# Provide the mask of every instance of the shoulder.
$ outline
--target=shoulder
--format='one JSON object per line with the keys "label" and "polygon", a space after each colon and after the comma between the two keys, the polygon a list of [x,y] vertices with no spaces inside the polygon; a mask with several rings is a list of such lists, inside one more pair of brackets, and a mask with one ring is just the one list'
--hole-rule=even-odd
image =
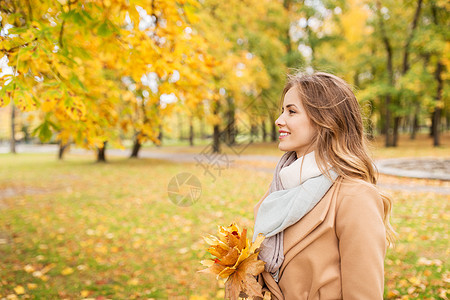
{"label": "shoulder", "polygon": [[342,180],[341,186],[336,201],[336,213],[335,217],[337,237],[341,239],[346,234],[352,236],[360,234],[363,236],[379,237],[379,241],[385,241],[385,227],[383,219],[384,217],[384,206],[382,197],[376,186],[361,180]]}
{"label": "shoulder", "polygon": [[340,184],[338,196],[342,197],[347,196],[361,195],[364,194],[378,195],[380,194],[377,187],[375,185],[360,179],[345,179],[347,178],[340,180]]}
{"label": "shoulder", "polygon": [[351,206],[357,209],[363,206],[370,206],[377,209],[382,208],[383,204],[380,192],[376,186],[360,179],[342,179],[340,183],[339,190],[337,194],[337,205],[338,211],[340,206]]}

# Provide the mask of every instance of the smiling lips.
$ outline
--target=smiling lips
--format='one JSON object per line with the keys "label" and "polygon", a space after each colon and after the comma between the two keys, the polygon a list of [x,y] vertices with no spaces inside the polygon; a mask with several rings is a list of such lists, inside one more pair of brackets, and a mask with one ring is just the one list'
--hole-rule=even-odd
{"label": "smiling lips", "polygon": [[289,135],[291,133],[284,131],[278,131],[280,132],[279,139],[281,139]]}

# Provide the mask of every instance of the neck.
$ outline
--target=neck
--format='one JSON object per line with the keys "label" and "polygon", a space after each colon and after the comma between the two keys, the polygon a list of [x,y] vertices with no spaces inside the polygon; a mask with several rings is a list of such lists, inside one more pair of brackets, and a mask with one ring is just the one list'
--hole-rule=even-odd
{"label": "neck", "polygon": [[300,151],[296,151],[296,157],[299,158],[303,156],[305,156],[310,153],[314,151],[314,149],[308,149],[304,152]]}

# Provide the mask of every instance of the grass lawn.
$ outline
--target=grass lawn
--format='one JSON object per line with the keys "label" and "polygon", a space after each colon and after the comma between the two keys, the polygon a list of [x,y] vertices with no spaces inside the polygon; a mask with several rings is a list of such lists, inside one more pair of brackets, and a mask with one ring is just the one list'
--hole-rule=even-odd
{"label": "grass lawn", "polygon": [[[200,294],[209,299],[224,293],[217,282],[207,275],[196,273],[202,267],[198,262],[206,257],[206,246],[201,236],[216,232],[218,224],[227,225],[233,221],[250,228],[252,224],[252,208],[256,200],[262,196],[263,183],[269,184],[271,175],[240,170],[225,170],[215,182],[192,164],[176,164],[155,160],[112,159],[109,164],[97,164],[92,162],[92,157],[68,156],[64,162],[56,161],[54,155],[41,154],[31,155],[0,155],[0,245],[0,298],[19,293],[19,298],[23,298],[25,294],[37,299],[72,299],[105,297],[115,299],[151,298],[160,299],[187,299]],[[203,189],[200,200],[191,207],[179,207],[170,202],[167,193],[167,187],[171,178],[181,172],[192,172],[201,180]],[[238,183],[247,182],[244,187]]]}
{"label": "grass lawn", "polygon": [[[149,159],[132,160],[121,158],[111,158],[108,164],[95,164],[93,156],[68,155],[64,161],[56,161],[54,155],[42,154],[2,154],[0,158],[0,299],[183,299],[224,299],[223,284],[208,275],[195,272],[203,268],[198,261],[208,256],[202,236],[216,233],[216,225],[227,225],[233,221],[251,230],[253,223],[253,206],[266,191],[271,180],[272,174],[243,169],[226,169],[214,180],[194,164],[178,164]],[[448,255],[449,196],[427,193],[404,192],[390,192],[394,200],[393,224],[399,234],[396,247],[388,250],[386,262],[386,299],[447,299],[450,278]],[[187,207],[176,206],[168,199],[167,190],[169,180],[180,172],[190,172],[198,177],[202,185],[201,197],[194,205]],[[425,150],[415,149],[416,153],[425,153],[429,156],[445,156],[444,152]],[[393,156],[392,152],[381,150],[376,156]],[[272,152],[261,146],[259,154]]]}

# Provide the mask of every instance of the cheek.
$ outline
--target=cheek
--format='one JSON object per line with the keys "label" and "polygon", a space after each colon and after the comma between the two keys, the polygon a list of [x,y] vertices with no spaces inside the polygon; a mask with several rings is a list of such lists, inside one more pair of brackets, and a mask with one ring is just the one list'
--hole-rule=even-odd
{"label": "cheek", "polygon": [[313,140],[315,136],[316,136],[318,132],[316,128],[313,124],[309,119],[305,120],[304,119],[303,126],[305,134],[309,140]]}
{"label": "cheek", "polygon": [[306,133],[311,133],[316,131],[314,126],[312,122],[307,118],[302,116],[302,117],[297,120],[298,128],[300,128]]}

